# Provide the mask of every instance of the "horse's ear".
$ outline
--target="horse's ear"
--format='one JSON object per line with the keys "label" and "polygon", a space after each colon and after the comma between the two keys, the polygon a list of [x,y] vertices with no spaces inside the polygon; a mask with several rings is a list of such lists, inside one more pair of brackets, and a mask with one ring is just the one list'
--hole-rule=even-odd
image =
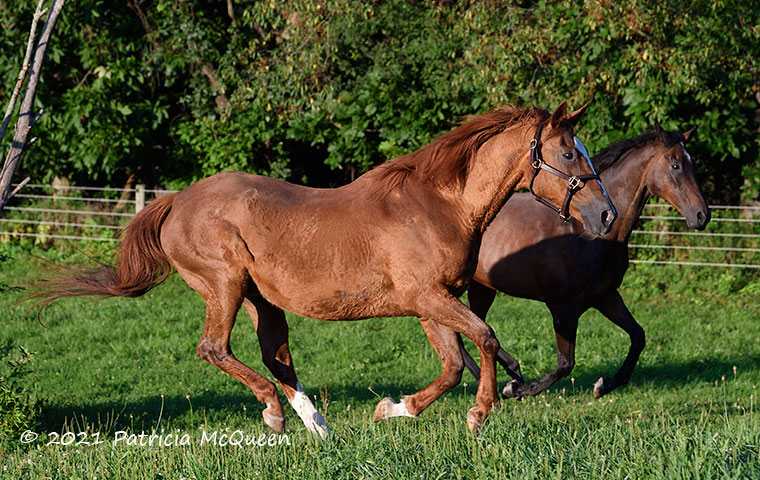
{"label": "horse's ear", "polygon": [[654,121],[655,128],[655,132],[660,140],[663,144],[667,144],[668,142],[668,135],[666,131],[661,127],[657,120]]}
{"label": "horse's ear", "polygon": [[567,112],[567,108],[566,101],[563,101],[556,109],[552,115],[550,119],[550,125],[555,129],[565,117]]}
{"label": "horse's ear", "polygon": [[567,115],[566,119],[574,128],[583,116],[584,113],[588,106],[588,104],[583,105],[583,106]]}
{"label": "horse's ear", "polygon": [[696,125],[687,131],[682,134],[684,138],[684,139],[687,143],[690,139],[692,139],[695,134],[697,129],[697,125]]}

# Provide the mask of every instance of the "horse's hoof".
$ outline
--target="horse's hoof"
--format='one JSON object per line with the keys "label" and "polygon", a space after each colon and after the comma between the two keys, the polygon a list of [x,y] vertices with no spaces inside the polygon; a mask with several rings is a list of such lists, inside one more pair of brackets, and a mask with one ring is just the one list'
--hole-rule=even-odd
{"label": "horse's hoof", "polygon": [[467,416],[467,424],[468,428],[473,434],[477,436],[479,432],[479,428],[481,427],[484,420],[484,416],[477,407],[473,407],[468,411]]}
{"label": "horse's hoof", "polygon": [[385,397],[378,403],[374,411],[372,418],[373,422],[378,422],[384,420],[388,418],[388,411],[392,406],[395,403],[391,397]]}
{"label": "horse's hoof", "polygon": [[612,390],[611,385],[612,381],[607,377],[600,377],[594,385],[593,392],[594,399],[598,399],[610,391]]}
{"label": "horse's hoof", "polygon": [[385,397],[378,403],[372,417],[373,422],[378,422],[390,418],[389,414],[391,410],[396,403],[391,397]]}
{"label": "horse's hoof", "polygon": [[516,398],[520,399],[522,397],[518,394],[518,390],[521,384],[518,380],[512,380],[505,386],[502,392],[503,398]]}
{"label": "horse's hoof", "polygon": [[331,430],[320,414],[318,419],[317,419],[309,425],[307,425],[307,429],[312,433],[318,435],[321,439],[325,439],[329,437],[331,433]]}
{"label": "horse's hoof", "polygon": [[263,418],[266,425],[270,427],[274,431],[278,433],[284,431],[285,421],[285,417],[274,413],[275,408],[271,407],[267,407],[262,413]]}
{"label": "horse's hoof", "polygon": [[398,417],[415,417],[416,415],[411,414],[407,409],[405,399],[403,399],[399,402],[395,402],[391,397],[384,397],[377,405],[373,415],[373,421],[377,422],[391,418]]}

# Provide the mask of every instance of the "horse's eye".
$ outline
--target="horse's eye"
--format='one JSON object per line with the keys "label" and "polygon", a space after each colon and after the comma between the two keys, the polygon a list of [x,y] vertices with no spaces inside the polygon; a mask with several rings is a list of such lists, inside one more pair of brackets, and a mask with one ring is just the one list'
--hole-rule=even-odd
{"label": "horse's eye", "polygon": [[680,166],[676,163],[675,163],[673,164],[672,165],[672,169],[675,170],[679,170]]}
{"label": "horse's eye", "polygon": [[568,160],[573,160],[574,154],[572,151],[570,151],[563,154],[563,157]]}

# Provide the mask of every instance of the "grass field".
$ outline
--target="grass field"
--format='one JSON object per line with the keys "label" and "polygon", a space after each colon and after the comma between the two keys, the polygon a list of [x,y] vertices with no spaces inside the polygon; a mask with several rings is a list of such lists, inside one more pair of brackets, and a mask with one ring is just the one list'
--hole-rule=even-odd
{"label": "grass field", "polygon": [[[141,298],[97,301],[78,299],[61,301],[44,311],[42,327],[24,307],[11,305],[25,294],[8,290],[0,295],[0,344],[10,339],[34,352],[26,385],[43,403],[35,442],[23,444],[18,438],[0,438],[0,477],[88,479],[323,478],[471,478],[760,478],[760,413],[757,405],[760,380],[760,294],[756,286],[737,291],[718,282],[702,282],[695,270],[657,266],[630,270],[622,291],[632,312],[647,332],[647,345],[630,384],[597,401],[590,392],[598,376],[613,374],[628,349],[627,336],[596,312],[588,312],[580,321],[576,367],[572,376],[539,397],[501,402],[501,409],[490,416],[477,438],[466,429],[465,413],[475,403],[473,378],[465,371],[462,384],[443,396],[416,419],[401,418],[373,425],[370,415],[380,398],[416,392],[440,372],[440,363],[415,318],[385,319],[348,323],[327,323],[290,316],[291,348],[299,378],[334,431],[335,437],[322,442],[308,433],[288,405],[287,445],[247,446],[201,444],[215,433],[256,436],[269,433],[261,418],[262,407],[244,386],[194,355],[203,324],[204,302],[176,276]],[[552,369],[556,358],[550,317],[544,305],[500,295],[488,318],[504,348],[520,360],[525,378],[534,379]],[[242,313],[232,335],[233,349],[241,360],[271,379],[261,362],[255,333],[249,320]],[[0,254],[10,257],[0,264],[0,285],[14,285],[30,274],[31,256],[0,244]],[[116,436],[143,433],[186,435],[188,445],[152,446],[128,445],[126,438],[114,444]],[[102,441],[99,445],[62,445],[73,440]],[[500,371],[500,387],[508,379]]]}

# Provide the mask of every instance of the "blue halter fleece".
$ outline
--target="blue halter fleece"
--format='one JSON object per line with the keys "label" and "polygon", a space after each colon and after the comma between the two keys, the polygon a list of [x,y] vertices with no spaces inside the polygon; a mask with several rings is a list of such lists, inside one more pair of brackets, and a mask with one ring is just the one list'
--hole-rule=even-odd
{"label": "blue halter fleece", "polygon": [[[574,136],[574,140],[576,149],[582,154],[590,168],[593,173],[598,177],[598,175],[591,161],[590,156],[585,146],[578,137]],[[598,179],[598,182],[603,192],[603,193],[609,204],[614,218],[617,218],[618,214],[616,209],[600,179]]]}

